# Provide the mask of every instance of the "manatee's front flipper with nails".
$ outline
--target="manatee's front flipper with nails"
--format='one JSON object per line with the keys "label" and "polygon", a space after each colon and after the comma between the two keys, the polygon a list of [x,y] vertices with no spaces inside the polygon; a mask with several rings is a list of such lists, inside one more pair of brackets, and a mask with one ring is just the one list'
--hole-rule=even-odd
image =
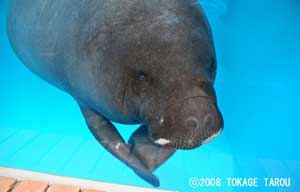
{"label": "manatee's front flipper with nails", "polygon": [[154,186],[159,186],[159,179],[149,171],[139,159],[130,153],[130,149],[126,144],[117,130],[111,122],[105,118],[100,114],[90,109],[81,106],[81,110],[84,116],[89,128],[93,134],[95,138],[99,141],[101,145],[116,157],[130,167],[141,177],[148,182]]}
{"label": "manatee's front flipper with nails", "polygon": [[148,135],[148,131],[145,125],[143,125],[134,132],[129,140],[129,144],[130,148],[132,154],[141,160],[149,171],[151,171],[151,172],[157,168],[162,164],[172,155],[173,155],[176,150],[177,149],[168,148],[156,145],[149,139]]}

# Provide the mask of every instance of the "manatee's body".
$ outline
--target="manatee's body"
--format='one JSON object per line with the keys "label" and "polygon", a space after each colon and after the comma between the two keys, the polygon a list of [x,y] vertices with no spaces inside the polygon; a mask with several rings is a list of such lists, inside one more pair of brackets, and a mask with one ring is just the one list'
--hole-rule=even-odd
{"label": "manatee's body", "polygon": [[[212,37],[208,23],[200,7],[193,0],[93,0],[89,1],[75,0],[33,0],[23,1],[11,0],[8,18],[8,35],[14,49],[25,65],[40,77],[72,95],[78,102],[89,127],[100,143],[108,150],[121,160],[131,167],[142,177],[153,184],[158,186],[158,179],[150,173],[166,160],[177,149],[189,149],[194,148],[210,140],[220,132],[223,126],[222,117],[217,107],[215,93],[213,87],[216,70],[216,60]],[[122,138],[109,120],[121,123],[132,124],[145,124],[133,134],[128,145]]]}

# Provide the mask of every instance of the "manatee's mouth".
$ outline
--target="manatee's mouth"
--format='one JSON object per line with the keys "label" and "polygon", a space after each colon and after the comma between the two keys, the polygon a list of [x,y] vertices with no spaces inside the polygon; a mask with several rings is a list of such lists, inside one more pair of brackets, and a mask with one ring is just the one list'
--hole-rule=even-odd
{"label": "manatee's mouth", "polygon": [[174,105],[170,106],[170,105],[163,109],[164,113],[153,116],[145,122],[148,128],[148,135],[152,142],[160,146],[178,149],[193,149],[198,147],[209,142],[219,135],[222,131],[223,127],[223,119],[215,101],[215,100],[208,98],[205,96],[193,96],[191,97],[186,97],[182,99],[177,101]]}
{"label": "manatee's mouth", "polygon": [[223,129],[221,127],[221,129],[214,133],[212,133],[196,137],[197,136],[190,136],[186,135],[182,136],[179,138],[160,138],[156,140],[153,140],[154,143],[160,145],[164,147],[179,149],[183,150],[187,150],[194,149],[210,142],[214,139],[219,135],[220,135]]}

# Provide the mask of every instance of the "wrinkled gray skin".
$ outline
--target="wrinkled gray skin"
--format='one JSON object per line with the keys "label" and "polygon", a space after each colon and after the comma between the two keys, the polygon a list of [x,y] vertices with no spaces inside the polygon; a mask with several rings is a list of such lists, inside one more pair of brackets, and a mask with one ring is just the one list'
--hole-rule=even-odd
{"label": "wrinkled gray skin", "polygon": [[[133,169],[137,174],[154,186],[160,185],[157,177],[151,173],[174,153],[176,149],[193,149],[211,140],[222,130],[223,124],[222,117],[218,109],[213,85],[216,73],[216,57],[210,27],[202,10],[196,2],[191,0],[35,0],[11,0],[9,9],[8,22],[8,33],[10,41],[17,54],[30,70],[45,80],[72,95],[78,103],[89,127],[98,141],[110,152]],[[126,124],[143,124],[132,136],[127,144],[109,120]]]}

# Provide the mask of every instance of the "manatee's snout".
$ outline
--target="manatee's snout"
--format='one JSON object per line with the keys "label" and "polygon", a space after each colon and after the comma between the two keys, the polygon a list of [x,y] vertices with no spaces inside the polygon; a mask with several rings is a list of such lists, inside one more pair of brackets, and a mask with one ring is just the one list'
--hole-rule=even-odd
{"label": "manatee's snout", "polygon": [[220,134],[223,128],[223,119],[221,114],[215,102],[209,98],[203,97],[192,97],[194,98],[189,98],[177,103],[172,106],[167,108],[164,116],[160,120],[160,128],[152,131],[150,137],[156,144],[170,147],[178,149],[192,149],[204,144],[208,143]]}

